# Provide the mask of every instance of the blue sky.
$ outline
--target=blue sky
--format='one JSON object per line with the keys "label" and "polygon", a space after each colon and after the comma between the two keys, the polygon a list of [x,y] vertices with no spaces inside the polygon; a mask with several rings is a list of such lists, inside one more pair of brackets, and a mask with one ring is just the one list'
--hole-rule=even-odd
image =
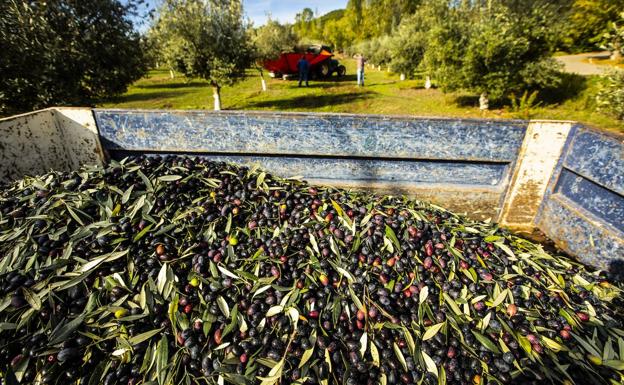
{"label": "blue sky", "polygon": [[[250,18],[255,26],[265,24],[268,14],[272,15],[273,19],[277,19],[281,22],[293,22],[296,14],[306,7],[310,8],[320,15],[336,9],[345,8],[348,0],[318,0],[314,1],[306,0],[243,0],[244,9],[247,17]],[[146,0],[147,5],[152,8],[160,2],[156,0]]]}
{"label": "blue sky", "polygon": [[297,0],[243,0],[244,8],[247,15],[254,23],[254,25],[261,25],[266,21],[268,13],[281,22],[293,22],[296,14],[304,8],[308,7],[321,15],[330,11],[346,7],[347,0],[319,0],[315,1]]}

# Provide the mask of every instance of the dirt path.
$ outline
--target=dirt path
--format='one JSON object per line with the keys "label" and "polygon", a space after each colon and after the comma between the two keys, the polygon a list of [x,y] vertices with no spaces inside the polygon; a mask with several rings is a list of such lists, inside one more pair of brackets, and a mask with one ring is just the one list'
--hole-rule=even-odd
{"label": "dirt path", "polygon": [[569,73],[574,73],[582,75],[598,75],[606,73],[610,67],[608,66],[589,63],[584,60],[595,58],[597,59],[602,58],[609,58],[609,52],[592,52],[594,53],[589,53],[561,56],[554,58],[565,66],[565,71]]}

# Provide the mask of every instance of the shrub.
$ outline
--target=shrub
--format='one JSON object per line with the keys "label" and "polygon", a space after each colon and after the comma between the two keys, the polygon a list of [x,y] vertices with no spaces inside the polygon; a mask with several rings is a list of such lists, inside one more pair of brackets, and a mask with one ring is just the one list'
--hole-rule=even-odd
{"label": "shrub", "polygon": [[615,116],[617,119],[624,120],[624,71],[614,70],[605,76],[604,83],[601,89],[596,96],[597,107],[599,111]]}

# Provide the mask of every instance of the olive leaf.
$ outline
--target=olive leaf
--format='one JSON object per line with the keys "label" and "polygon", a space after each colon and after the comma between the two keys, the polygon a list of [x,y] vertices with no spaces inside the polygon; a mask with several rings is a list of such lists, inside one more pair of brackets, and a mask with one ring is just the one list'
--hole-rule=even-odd
{"label": "olive leaf", "polygon": [[371,339],[370,344],[370,348],[373,365],[377,367],[380,367],[380,358],[378,350],[373,341]]}
{"label": "olive leaf", "polygon": [[219,308],[223,314],[226,318],[227,320],[230,316],[230,310],[228,305],[226,301],[222,296],[218,296],[217,299],[217,304]]}
{"label": "olive leaf", "polygon": [[49,345],[52,346],[64,341],[82,324],[84,320],[84,316],[79,316],[66,323],[59,323],[56,327],[52,332],[49,339]]}
{"label": "olive leaf", "polygon": [[600,357],[601,355],[600,351],[595,347],[579,335],[575,334],[577,333],[572,332],[571,334],[581,345],[589,354]]}
{"label": "olive leaf", "polygon": [[438,385],[446,385],[447,381],[446,376],[446,372],[444,366],[440,366],[440,370],[438,378]]}
{"label": "olive leaf", "polygon": [[508,255],[509,259],[510,260],[514,261],[517,260],[517,259],[515,255],[511,249],[508,246],[501,242],[495,242],[494,244],[502,250]]}
{"label": "olive leaf", "polygon": [[231,319],[230,323],[226,326],[222,333],[222,338],[223,338],[229,334],[229,333],[235,329],[238,323],[238,304],[236,304],[233,308],[230,315],[231,315]]}
{"label": "olive leaf", "polygon": [[500,351],[496,345],[487,337],[479,332],[478,332],[474,330],[471,331],[477,340],[485,347],[489,350],[497,354],[500,354]]}
{"label": "olive leaf", "polygon": [[419,294],[419,303],[421,304],[425,302],[428,297],[429,291],[428,286],[424,286],[421,290]]}
{"label": "olive leaf", "polygon": [[481,331],[486,331],[484,330],[488,327],[492,314],[491,312],[488,312],[485,317],[481,320]]}
{"label": "olive leaf", "polygon": [[604,365],[619,371],[624,371],[624,360],[605,360],[603,361],[603,365]]}
{"label": "olive leaf", "polygon": [[454,313],[458,315],[462,315],[463,314],[462,312],[457,305],[457,303],[445,292],[444,294],[443,292],[443,297],[451,309],[452,309]]}
{"label": "olive leaf", "polygon": [[130,187],[126,189],[126,190],[123,194],[121,201],[122,204],[126,204],[129,200],[131,196],[132,192],[134,188],[134,185],[131,185]]}
{"label": "olive leaf", "polygon": [[509,294],[510,293],[509,289],[505,289],[498,295],[490,307],[495,308],[501,304]]}
{"label": "olive leaf", "polygon": [[284,308],[280,305],[270,307],[266,314],[266,318],[271,317],[278,314],[282,312]]}
{"label": "olive leaf", "polygon": [[147,332],[142,333],[132,337],[128,340],[128,343],[133,346],[141,343],[147,340],[160,333],[164,329],[160,328],[159,329],[155,329]]}
{"label": "olive leaf", "polygon": [[156,180],[164,182],[171,182],[176,181],[182,179],[182,176],[178,175],[164,175],[156,178]]}
{"label": "olive leaf", "polygon": [[150,231],[153,226],[153,224],[150,224],[144,228],[138,233],[137,233],[133,239],[133,242],[137,242],[138,241],[142,238]]}
{"label": "olive leaf", "polygon": [[346,277],[349,283],[352,283],[356,280],[355,279],[351,273],[343,268],[338,266],[334,263],[330,261],[330,263],[338,273],[339,273],[343,276]]}
{"label": "olive leaf", "polygon": [[394,246],[394,247],[398,253],[401,253],[401,245],[394,231],[390,226],[386,225],[385,228],[385,234],[392,242]]}
{"label": "olive leaf", "polygon": [[352,300],[358,309],[363,309],[364,307],[363,303],[362,303],[353,290],[351,286],[349,286],[349,292]]}
{"label": "olive leaf", "polygon": [[221,273],[231,278],[235,279],[239,279],[241,278],[237,275],[231,272],[225,268],[221,266],[217,266],[218,270],[222,272]]}
{"label": "olive leaf", "polygon": [[309,235],[309,239],[313,249],[317,255],[321,253],[320,252],[316,240],[315,236],[311,233]]}
{"label": "olive leaf", "polygon": [[426,341],[434,337],[445,324],[445,322],[441,322],[430,327],[426,330],[422,338],[422,341]]}
{"label": "olive leaf", "polygon": [[40,310],[42,305],[40,297],[38,295],[27,288],[26,287],[22,287],[22,291],[26,300],[34,310],[38,311]]}
{"label": "olive leaf", "polygon": [[163,294],[165,286],[167,283],[167,273],[168,267],[167,263],[163,263],[157,277],[157,287],[158,293]]}
{"label": "olive leaf", "polygon": [[261,287],[255,291],[254,292],[251,298],[253,299],[255,296],[261,294],[270,289],[271,289],[272,286],[270,285],[266,285],[262,287]]}
{"label": "olive leaf", "polygon": [[421,350],[421,354],[427,371],[433,374],[437,377],[438,375],[438,370],[436,365],[432,358],[425,352]]}
{"label": "olive leaf", "polygon": [[127,249],[122,251],[109,253],[96,258],[91,260],[83,265],[78,270],[78,272],[83,273],[87,272],[93,269],[103,263],[110,262],[119,259],[128,254],[129,250]]}
{"label": "olive leaf", "polygon": [[298,368],[302,368],[308,361],[312,356],[314,352],[314,346],[312,346],[312,347],[304,351],[300,362],[298,366]]}
{"label": "olive leaf", "polygon": [[289,307],[286,313],[289,315],[293,324],[293,328],[296,330],[300,315],[299,311],[295,308],[293,307]]}
{"label": "olive leaf", "polygon": [[549,348],[551,350],[555,352],[564,351],[568,350],[566,347],[551,339],[545,336],[541,336],[541,339],[545,346]]}
{"label": "olive leaf", "polygon": [[168,343],[166,335],[163,335],[156,349],[156,367],[158,382],[159,385],[166,385],[166,381],[167,374],[166,370],[168,365],[169,359]]}
{"label": "olive leaf", "polygon": [[393,344],[393,349],[397,358],[401,364],[403,368],[403,370],[407,371],[407,365],[404,357],[398,345],[397,345],[395,341]]}
{"label": "olive leaf", "polygon": [[405,327],[403,327],[403,333],[405,338],[411,355],[414,356],[415,354],[416,349],[416,345],[412,335],[410,331]]}
{"label": "olive leaf", "polygon": [[366,332],[364,332],[361,337],[359,341],[360,345],[360,351],[359,349],[360,355],[364,356],[368,346],[368,336]]}

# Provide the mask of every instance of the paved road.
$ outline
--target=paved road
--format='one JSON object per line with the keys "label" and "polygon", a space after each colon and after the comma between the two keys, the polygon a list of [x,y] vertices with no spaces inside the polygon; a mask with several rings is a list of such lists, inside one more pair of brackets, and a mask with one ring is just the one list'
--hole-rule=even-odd
{"label": "paved road", "polygon": [[569,73],[574,73],[582,75],[599,75],[605,73],[610,68],[609,66],[592,64],[585,61],[586,59],[597,58],[609,58],[610,54],[607,52],[592,52],[594,53],[589,53],[561,56],[554,58],[565,65],[565,71]]}

